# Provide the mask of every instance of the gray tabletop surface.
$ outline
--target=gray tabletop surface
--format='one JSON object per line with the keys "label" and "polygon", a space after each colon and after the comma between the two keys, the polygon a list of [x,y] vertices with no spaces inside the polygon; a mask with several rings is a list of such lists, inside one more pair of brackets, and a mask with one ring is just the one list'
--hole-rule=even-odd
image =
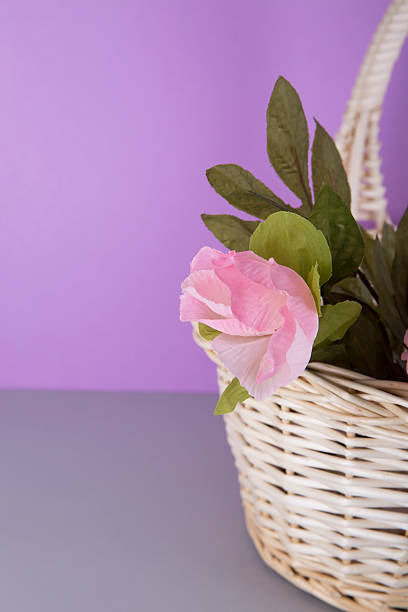
{"label": "gray tabletop surface", "polygon": [[245,530],[234,465],[225,438],[222,418],[211,416],[216,396],[208,394],[145,394],[137,393],[2,391],[0,395],[0,488],[0,612],[322,612],[334,609],[287,583],[260,560]]}

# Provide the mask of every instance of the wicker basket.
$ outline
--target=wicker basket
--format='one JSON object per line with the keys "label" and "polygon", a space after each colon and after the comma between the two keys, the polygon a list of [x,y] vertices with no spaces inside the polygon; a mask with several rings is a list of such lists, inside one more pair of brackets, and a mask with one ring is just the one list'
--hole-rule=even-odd
{"label": "wicker basket", "polygon": [[[247,526],[257,550],[266,563],[294,584],[340,609],[356,612],[408,610],[408,384],[371,379],[360,374],[324,364],[313,363],[299,378],[266,401],[247,400],[225,417],[227,435],[237,466]],[[377,137],[381,104],[393,66],[408,30],[408,0],[395,0],[390,6],[373,39],[351,97],[338,138],[338,143],[350,178],[354,215],[361,219],[372,219],[380,229],[386,216]],[[231,382],[232,376],[219,361],[209,345],[195,331],[195,340],[217,364],[220,393]]]}

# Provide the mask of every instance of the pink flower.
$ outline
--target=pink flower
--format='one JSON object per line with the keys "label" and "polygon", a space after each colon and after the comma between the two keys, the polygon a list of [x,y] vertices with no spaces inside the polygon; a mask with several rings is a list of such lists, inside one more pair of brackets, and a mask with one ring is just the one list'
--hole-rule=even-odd
{"label": "pink flower", "polygon": [[406,350],[403,351],[401,355],[401,360],[406,361],[406,370],[408,375],[408,350],[406,348],[408,345],[408,329],[407,329],[404,336],[404,342],[405,348]]}
{"label": "pink flower", "polygon": [[181,321],[199,321],[221,332],[212,342],[212,346],[223,363],[255,399],[261,400],[271,396],[280,387],[288,384],[304,371],[310,359],[313,343],[318,330],[318,317],[313,297],[305,281],[293,270],[277,263],[272,258],[268,261],[250,251],[236,253],[232,251],[226,254],[209,247],[203,247],[194,258],[191,264],[191,274],[183,281],[180,309]]}

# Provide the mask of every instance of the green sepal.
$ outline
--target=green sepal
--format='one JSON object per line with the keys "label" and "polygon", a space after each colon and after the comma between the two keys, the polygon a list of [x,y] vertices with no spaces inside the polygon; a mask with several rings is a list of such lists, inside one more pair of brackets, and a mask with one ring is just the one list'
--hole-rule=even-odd
{"label": "green sepal", "polygon": [[201,337],[205,340],[210,342],[216,338],[221,332],[212,328],[209,326],[203,323],[199,322],[198,325],[198,330]]}
{"label": "green sepal", "polygon": [[310,289],[314,299],[316,307],[319,317],[321,316],[321,301],[320,280],[320,276],[318,270],[318,265],[316,262],[309,271],[307,279],[307,283]]}
{"label": "green sepal", "polygon": [[251,397],[244,387],[241,386],[237,378],[234,378],[230,384],[226,388],[220,397],[214,411],[214,415],[221,415],[229,413],[233,411],[238,403],[242,402]]}

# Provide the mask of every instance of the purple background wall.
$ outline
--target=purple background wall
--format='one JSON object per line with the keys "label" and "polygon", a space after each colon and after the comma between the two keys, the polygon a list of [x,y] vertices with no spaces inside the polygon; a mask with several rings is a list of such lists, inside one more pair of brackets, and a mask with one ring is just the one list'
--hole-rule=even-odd
{"label": "purple background wall", "polygon": [[[279,192],[283,190],[270,169],[265,152],[265,107],[278,74],[286,76],[300,92],[309,119],[314,115],[334,134],[338,128],[345,104],[372,34],[388,3],[384,0],[308,0],[256,0],[238,3],[234,0],[179,1],[149,0],[3,1],[0,6],[0,280],[0,387],[180,390],[215,390],[214,367],[192,343],[189,326],[178,323],[178,289],[193,254],[204,244],[216,244],[201,224],[199,212],[224,212],[228,208],[206,183],[204,169],[216,163],[235,162],[246,167]],[[404,48],[386,98],[381,132],[386,183],[393,218],[397,220],[406,202],[406,113],[408,48]]]}

